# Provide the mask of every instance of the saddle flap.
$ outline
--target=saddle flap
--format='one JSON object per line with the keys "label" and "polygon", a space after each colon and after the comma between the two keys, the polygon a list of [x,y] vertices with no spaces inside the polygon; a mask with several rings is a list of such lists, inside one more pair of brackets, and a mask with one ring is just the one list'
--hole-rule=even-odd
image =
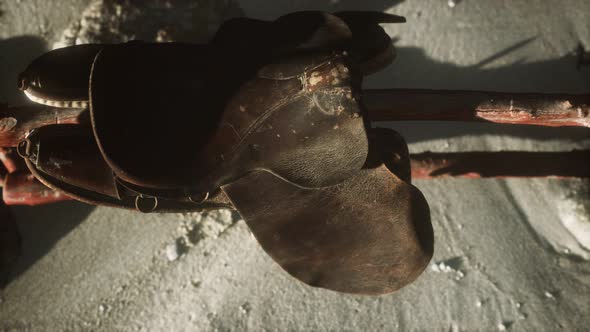
{"label": "saddle flap", "polygon": [[254,172],[222,188],[242,216],[265,251],[284,269],[294,277],[310,285],[343,292],[363,294],[382,294],[394,291],[413,281],[426,267],[433,253],[433,234],[428,205],[420,191],[409,183],[410,165],[407,146],[402,137],[393,130],[385,129],[373,129],[370,133],[372,148],[365,168],[352,177],[334,186],[312,189],[298,187],[268,172]]}
{"label": "saddle flap", "polygon": [[416,188],[400,180],[382,165],[373,169],[366,169],[350,179],[333,187],[317,189],[301,189],[267,172],[254,172],[222,188],[242,216],[265,251],[284,269],[294,277],[309,285],[347,293],[364,294],[382,294],[392,292],[413,281],[426,267],[432,255],[433,232],[426,200]]}

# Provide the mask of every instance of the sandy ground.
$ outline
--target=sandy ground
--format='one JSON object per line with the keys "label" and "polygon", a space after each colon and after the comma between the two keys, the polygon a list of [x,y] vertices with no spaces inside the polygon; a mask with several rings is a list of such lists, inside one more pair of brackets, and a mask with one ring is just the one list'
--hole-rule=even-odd
{"label": "sandy ground", "polygon": [[[72,202],[33,208],[13,208],[24,240],[24,253],[0,292],[0,331],[99,331],[323,330],[548,331],[584,331],[590,326],[590,183],[579,180],[466,180],[450,179],[415,181],[430,203],[436,239],[435,256],[430,267],[415,283],[397,293],[380,297],[351,296],[305,286],[288,276],[261,249],[237,214],[227,211],[186,215],[148,215],[106,208],[95,208]],[[408,17],[408,24],[387,27],[400,52],[395,65],[367,80],[367,87],[389,87],[590,93],[590,69],[576,70],[574,51],[579,42],[590,48],[590,2],[583,0],[454,1],[451,7],[447,1],[368,1],[354,5],[352,0],[330,1],[247,0],[237,1],[148,1],[148,8],[101,6],[86,0],[51,1],[0,1],[0,99],[15,104],[25,102],[14,87],[15,76],[29,60],[54,45],[97,40],[154,39],[161,35],[183,38],[205,38],[223,18],[240,14],[269,19],[290,11],[305,9],[366,9],[390,11]],[[516,127],[483,124],[379,123],[399,130],[409,140],[411,152],[427,151],[519,150],[558,151],[590,147],[590,132],[584,129]]]}

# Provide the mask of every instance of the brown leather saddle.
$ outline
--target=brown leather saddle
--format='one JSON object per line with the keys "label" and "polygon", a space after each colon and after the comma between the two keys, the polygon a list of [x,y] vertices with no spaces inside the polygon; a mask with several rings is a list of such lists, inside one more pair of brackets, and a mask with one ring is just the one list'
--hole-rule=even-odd
{"label": "brown leather saddle", "polygon": [[51,106],[89,108],[79,125],[53,125],[34,130],[18,148],[34,175],[48,186],[91,204],[137,209],[146,212],[192,211],[226,207],[238,210],[266,252],[289,274],[310,285],[349,293],[380,294],[394,291],[415,279],[426,266],[433,252],[433,238],[428,206],[422,194],[410,184],[407,145],[394,131],[371,129],[362,106],[361,77],[389,65],[395,54],[390,40],[378,23],[404,21],[398,16],[366,12],[337,13],[305,12],[291,14],[270,22],[241,18],[226,22],[208,45],[136,42],[114,45],[81,45],[51,51],[36,59],[19,78],[19,86],[33,100]]}

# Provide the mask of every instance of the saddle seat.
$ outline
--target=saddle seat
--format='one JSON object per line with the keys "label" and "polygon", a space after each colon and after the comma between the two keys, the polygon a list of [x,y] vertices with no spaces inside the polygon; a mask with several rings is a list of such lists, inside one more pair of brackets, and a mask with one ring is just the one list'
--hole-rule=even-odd
{"label": "saddle seat", "polygon": [[223,100],[227,98],[228,90],[221,88],[222,68],[216,68],[218,62],[211,62],[210,48],[200,45],[176,44],[157,44],[138,42],[129,44],[105,46],[97,55],[93,63],[90,76],[89,99],[92,128],[101,153],[116,175],[124,181],[143,187],[156,188],[167,188],[180,187],[191,182],[199,161],[194,159],[194,151],[200,151],[210,141],[219,125],[223,111]]}

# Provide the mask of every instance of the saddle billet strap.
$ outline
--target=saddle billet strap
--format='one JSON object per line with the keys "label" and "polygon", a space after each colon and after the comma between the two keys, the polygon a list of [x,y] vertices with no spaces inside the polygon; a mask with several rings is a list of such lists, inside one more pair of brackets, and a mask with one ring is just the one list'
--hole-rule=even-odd
{"label": "saddle billet strap", "polygon": [[[86,188],[74,186],[40,171],[36,167],[29,159],[24,160],[32,174],[42,183],[50,189],[62,192],[78,201],[95,206],[103,206],[135,210],[142,212],[165,213],[178,213],[195,212],[222,209],[234,209],[233,205],[222,191],[218,191],[209,197],[207,201],[201,203],[197,203],[189,201],[180,201],[162,198],[147,196],[140,194],[136,196],[124,196],[119,199],[115,199],[109,196],[101,194]],[[142,199],[148,200],[148,203],[141,203]]]}
{"label": "saddle billet strap", "polygon": [[[179,201],[162,198],[143,196],[143,195],[122,197],[121,199],[113,199],[112,197],[100,194],[85,188],[73,186],[40,171],[30,161],[26,160],[27,165],[32,174],[42,183],[50,189],[62,192],[78,201],[95,206],[103,206],[133,210],[149,213],[179,213],[196,212],[223,209],[234,209],[232,205],[223,192],[218,191],[206,201],[198,204],[193,202]],[[145,203],[141,202],[144,198],[147,202]]]}
{"label": "saddle billet strap", "polygon": [[223,208],[231,208],[231,204],[221,191],[212,192],[207,202],[191,201],[187,194],[180,189],[173,192],[165,190],[154,190],[146,195],[146,189],[135,190],[123,185],[104,161],[96,145],[90,128],[77,125],[54,125],[37,129],[28,136],[21,149],[28,167],[35,177],[51,189],[58,190],[80,201],[95,205],[102,205],[139,210],[143,212],[185,212]]}

